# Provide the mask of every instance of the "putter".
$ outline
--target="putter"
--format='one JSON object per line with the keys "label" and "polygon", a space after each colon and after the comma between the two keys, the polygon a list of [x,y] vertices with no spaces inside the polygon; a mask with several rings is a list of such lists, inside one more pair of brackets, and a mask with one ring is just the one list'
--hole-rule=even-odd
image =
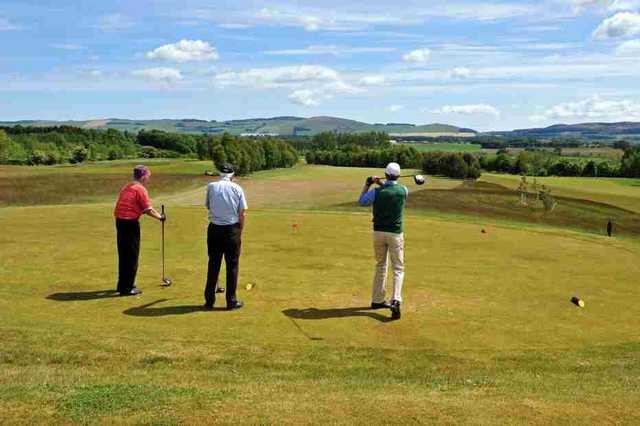
{"label": "putter", "polygon": [[[161,247],[162,261],[162,286],[168,287],[172,285],[172,280],[165,275],[165,221],[162,221],[162,243]],[[162,204],[161,210],[163,217],[165,213],[165,206]]]}

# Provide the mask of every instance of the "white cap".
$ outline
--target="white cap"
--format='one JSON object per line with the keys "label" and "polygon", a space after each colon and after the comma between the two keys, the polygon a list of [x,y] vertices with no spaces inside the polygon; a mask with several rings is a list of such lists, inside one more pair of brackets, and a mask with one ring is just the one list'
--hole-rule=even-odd
{"label": "white cap", "polygon": [[396,177],[400,176],[401,172],[401,169],[399,164],[394,162],[388,164],[385,170],[385,174]]}

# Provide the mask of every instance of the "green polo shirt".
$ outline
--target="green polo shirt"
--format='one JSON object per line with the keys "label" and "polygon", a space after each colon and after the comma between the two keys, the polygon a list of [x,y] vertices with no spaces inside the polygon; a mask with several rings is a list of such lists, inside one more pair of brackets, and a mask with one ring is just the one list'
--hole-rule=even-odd
{"label": "green polo shirt", "polygon": [[375,198],[373,202],[373,215],[374,231],[386,232],[398,234],[403,233],[403,215],[408,193],[408,189],[404,186],[394,181],[389,181],[384,185],[375,189]]}

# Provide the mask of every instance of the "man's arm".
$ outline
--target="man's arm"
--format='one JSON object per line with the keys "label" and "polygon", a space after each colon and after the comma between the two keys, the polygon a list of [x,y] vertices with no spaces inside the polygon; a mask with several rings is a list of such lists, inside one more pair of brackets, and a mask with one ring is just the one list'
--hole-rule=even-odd
{"label": "man's arm", "polygon": [[243,190],[239,186],[240,192],[240,200],[238,212],[238,218],[241,229],[245,228],[244,227],[246,216],[246,211],[248,208],[248,206],[245,195]]}
{"label": "man's arm", "polygon": [[165,221],[165,216],[159,213],[155,210],[151,204],[151,201],[145,188],[143,188],[137,192],[136,196],[138,204],[143,213],[156,219],[161,221]]}
{"label": "man's arm", "polygon": [[205,202],[204,204],[207,209],[210,210],[211,206],[210,205],[209,194],[210,190],[210,186],[208,184],[207,187],[205,197]]}
{"label": "man's arm", "polygon": [[377,177],[373,177],[370,184],[369,178],[363,187],[358,201],[361,206],[368,206],[372,204],[375,200],[375,194],[376,196],[375,190],[371,190],[370,188],[373,183],[377,183],[380,184],[380,179]]}
{"label": "man's arm", "polygon": [[162,221],[166,220],[166,216],[163,215],[158,212],[152,207],[150,207],[144,211],[145,214],[154,218],[158,220]]}
{"label": "man's arm", "polygon": [[246,216],[246,209],[240,208],[238,214],[238,222],[240,226],[240,229],[243,229],[244,227]]}

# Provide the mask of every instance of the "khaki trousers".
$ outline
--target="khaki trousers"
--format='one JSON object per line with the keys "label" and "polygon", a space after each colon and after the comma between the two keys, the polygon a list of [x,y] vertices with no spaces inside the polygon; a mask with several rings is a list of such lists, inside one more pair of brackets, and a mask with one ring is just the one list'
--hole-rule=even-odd
{"label": "khaki trousers", "polygon": [[375,274],[373,282],[372,297],[372,302],[377,303],[381,303],[385,300],[386,288],[386,280],[388,265],[388,259],[391,259],[393,278],[393,296],[392,300],[402,301],[402,290],[404,275],[404,235],[402,234],[374,231],[373,239],[376,262]]}

